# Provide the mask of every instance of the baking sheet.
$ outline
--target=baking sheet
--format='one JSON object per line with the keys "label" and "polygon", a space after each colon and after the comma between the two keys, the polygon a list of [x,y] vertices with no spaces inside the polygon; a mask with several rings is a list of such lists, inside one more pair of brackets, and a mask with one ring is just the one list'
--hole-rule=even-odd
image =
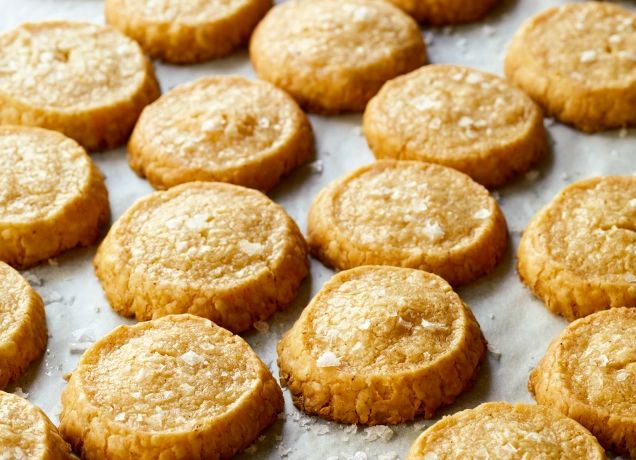
{"label": "baking sheet", "polygon": [[[304,415],[296,410],[285,390],[285,414],[240,458],[287,459],[370,459],[391,460],[403,457],[418,434],[440,417],[487,401],[502,400],[513,402],[533,401],[526,388],[527,374],[543,354],[551,340],[567,324],[564,320],[549,313],[521,284],[514,269],[514,256],[521,231],[532,216],[564,186],[581,178],[610,174],[636,174],[636,130],[619,130],[593,135],[582,134],[568,127],[546,120],[552,144],[551,154],[532,171],[510,185],[495,191],[508,221],[512,246],[503,260],[492,274],[460,289],[459,293],[472,308],[489,343],[489,352],[474,388],[438,414],[435,420],[421,420],[385,429],[340,425]],[[65,385],[63,375],[74,369],[83,349],[118,325],[134,323],[117,315],[110,309],[92,269],[93,248],[74,250],[26,272],[27,277],[45,300],[49,337],[47,353],[9,391],[24,392],[57,423],[60,409],[60,395]],[[310,116],[317,140],[317,156],[314,163],[304,166],[283,180],[281,185],[268,195],[283,205],[304,231],[309,203],[318,191],[332,180],[373,159],[360,130],[361,115],[356,114],[336,117]],[[546,7],[568,3],[562,0],[502,0],[501,5],[485,20],[473,25],[428,29],[424,31],[431,62],[464,64],[500,74],[506,45],[514,32],[525,19]],[[22,22],[52,18],[82,20],[103,23],[102,2],[94,0],[0,0],[0,30],[4,31]],[[308,301],[334,272],[312,259],[310,277],[304,282],[294,305],[268,320],[269,330],[255,331],[243,335],[277,377],[275,346],[280,335],[290,327]],[[128,167],[125,148],[91,155],[105,175],[110,197],[113,219],[117,219],[136,199],[153,191],[147,182],[137,177]],[[163,91],[201,76],[215,74],[241,74],[254,77],[245,49],[227,58],[195,66],[172,66],[156,63],[156,70]],[[615,2],[636,10],[634,2]]]}

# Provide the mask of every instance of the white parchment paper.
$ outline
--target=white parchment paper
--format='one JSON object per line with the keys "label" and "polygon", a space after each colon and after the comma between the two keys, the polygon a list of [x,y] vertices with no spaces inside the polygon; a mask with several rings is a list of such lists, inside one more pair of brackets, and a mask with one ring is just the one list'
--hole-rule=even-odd
{"label": "white parchment paper", "polygon": [[[514,269],[516,249],[521,232],[531,217],[561,189],[575,180],[598,175],[636,173],[636,129],[587,135],[546,119],[552,146],[550,155],[530,173],[496,192],[507,219],[511,237],[511,246],[505,258],[492,274],[460,289],[459,293],[472,308],[490,345],[490,350],[474,388],[439,413],[439,417],[488,401],[501,400],[520,402],[532,400],[526,388],[527,376],[556,334],[564,328],[566,321],[549,313],[521,284]],[[57,423],[60,409],[60,395],[65,385],[63,375],[74,369],[83,349],[118,325],[134,323],[117,315],[110,309],[92,269],[93,248],[74,250],[28,271],[26,275],[44,299],[50,336],[46,354],[8,391],[23,391]],[[301,414],[291,403],[286,391],[285,414],[240,458],[339,459],[376,459],[391,460],[404,457],[410,445],[421,431],[436,420],[422,420],[388,429],[364,429],[327,422]],[[317,138],[317,161],[301,168],[288,177],[269,196],[283,205],[304,231],[309,204],[318,191],[332,180],[373,159],[360,130],[361,116],[355,114],[335,117],[310,116]],[[506,46],[513,33],[526,18],[549,6],[571,3],[564,0],[502,0],[500,6],[483,21],[477,24],[424,30],[431,62],[463,64],[500,74]],[[0,32],[24,22],[53,18],[103,22],[102,2],[95,0],[0,0]],[[267,331],[254,331],[243,335],[277,376],[275,345],[281,334],[290,328],[302,309],[333,272],[312,259],[310,277],[304,282],[294,306],[270,318]],[[91,155],[106,177],[113,217],[117,219],[136,199],[151,192],[152,188],[132,172],[127,164],[125,147]],[[173,66],[155,63],[163,91],[205,75],[222,74],[254,75],[244,48],[227,58],[195,66]],[[635,10],[634,2],[616,2]]]}

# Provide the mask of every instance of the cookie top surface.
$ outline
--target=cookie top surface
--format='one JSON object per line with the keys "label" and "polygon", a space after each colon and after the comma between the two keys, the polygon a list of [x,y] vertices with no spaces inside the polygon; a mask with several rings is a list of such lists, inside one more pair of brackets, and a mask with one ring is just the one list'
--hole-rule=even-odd
{"label": "cookie top surface", "polygon": [[291,141],[305,121],[303,113],[290,96],[268,83],[236,76],[205,77],[173,89],[144,110],[133,135],[135,145],[143,143],[137,147],[141,155],[154,157],[154,161],[161,161],[172,167],[218,172],[263,160]]}
{"label": "cookie top surface", "polygon": [[61,21],[48,21],[36,23],[26,23],[0,36],[0,92],[29,106],[45,107],[63,112],[92,109],[130,99],[143,84],[147,74],[147,62],[140,48],[135,42],[111,28],[93,24]]}
{"label": "cookie top surface", "polygon": [[636,283],[636,177],[626,176],[608,176],[588,179],[576,182],[567,187],[532,220],[523,237],[531,240],[535,249],[544,252],[546,256],[567,270],[589,280],[595,279],[622,284]]}
{"label": "cookie top surface", "polygon": [[190,430],[201,424],[207,425],[211,419],[220,417],[251,395],[259,383],[263,365],[245,341],[208,320],[190,315],[172,315],[131,326],[120,326],[96,343],[84,353],[73,376],[89,401],[102,415],[135,430],[173,432]]}
{"label": "cookie top surface", "polygon": [[29,321],[29,313],[32,306],[33,297],[31,293],[32,289],[26,280],[15,270],[5,263],[0,261],[0,345],[1,345],[12,339],[14,333],[25,321]]}
{"label": "cookie top surface", "polygon": [[300,327],[304,347],[319,367],[336,367],[341,372],[345,373],[378,375],[413,371],[430,366],[450,353],[456,352],[464,336],[467,321],[466,308],[460,298],[444,280],[435,275],[418,270],[381,266],[365,266],[341,272],[332,278],[321,290],[304,311],[301,318],[294,328]]}
{"label": "cookie top surface", "polygon": [[57,212],[80,194],[88,186],[91,175],[91,161],[83,148],[73,140],[57,132],[43,129],[4,125],[0,127],[0,224],[15,223],[24,223],[46,218]]}
{"label": "cookie top surface", "polygon": [[514,39],[522,42],[526,53],[547,72],[576,81],[582,86],[622,87],[636,84],[636,14],[616,5],[598,2],[581,2],[548,9],[529,20]]}
{"label": "cookie top surface", "polygon": [[269,269],[271,263],[284,256],[295,225],[283,209],[260,192],[231,184],[194,182],[175,187],[165,192],[156,192],[137,201],[115,224],[106,241],[119,246],[126,258],[125,263],[137,270],[141,270],[150,278],[200,289],[222,288],[255,276]]}
{"label": "cookie top surface", "polygon": [[370,0],[291,0],[275,7],[258,26],[257,40],[260,44],[259,51],[264,53],[271,59],[275,56],[273,65],[285,63],[292,69],[301,62],[304,67],[315,69],[322,74],[328,74],[352,68],[363,68],[384,60],[402,46],[412,43],[415,37],[419,39],[419,31],[415,22],[392,5],[380,1]]}
{"label": "cookie top surface", "polygon": [[400,157],[408,152],[421,152],[422,158],[409,159],[460,159],[467,156],[483,156],[485,152],[518,142],[532,130],[536,124],[543,122],[540,110],[526,95],[495,75],[460,66],[439,64],[426,66],[388,82],[367,107],[364,120],[365,134],[369,135],[368,130],[378,131],[377,136],[390,136],[389,142],[402,147],[395,154]]}
{"label": "cookie top surface", "polygon": [[501,402],[489,402],[481,405],[474,409],[465,410],[444,418],[425,431],[414,443],[407,458],[411,460],[419,460],[477,458],[520,458],[605,459],[604,451],[592,435],[576,422],[547,407],[523,404],[513,404]]}
{"label": "cookie top surface", "polygon": [[443,251],[469,244],[491,225],[497,205],[486,189],[475,183],[467,176],[449,168],[421,162],[382,160],[360,168],[334,183],[330,188],[331,203],[330,210],[333,221],[339,231],[348,235],[351,240],[370,247],[391,247],[408,255]]}
{"label": "cookie top surface", "polygon": [[212,1],[208,0],[163,0],[159,1],[151,0],[126,0],[125,7],[129,13],[143,17],[145,21],[162,22],[196,23],[209,22],[224,17],[234,12],[250,2],[247,0],[216,0]]}
{"label": "cookie top surface", "polygon": [[633,390],[636,377],[636,309],[630,308],[615,308],[596,313],[569,325],[561,335],[559,347],[550,349],[549,353],[555,353],[553,365],[568,393],[583,403],[614,415],[634,419],[636,412],[636,395]]}

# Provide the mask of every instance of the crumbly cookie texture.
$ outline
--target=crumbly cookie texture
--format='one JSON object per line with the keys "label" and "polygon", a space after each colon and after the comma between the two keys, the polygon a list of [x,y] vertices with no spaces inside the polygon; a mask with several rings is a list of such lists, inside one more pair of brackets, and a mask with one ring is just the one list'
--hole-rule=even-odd
{"label": "crumbly cookie texture", "polygon": [[[5,388],[9,382],[14,380],[23,373],[30,363],[39,358],[44,352],[47,341],[47,331],[44,306],[41,298],[21,275],[7,264],[0,262],[0,389]],[[0,455],[2,450],[0,441]]]}
{"label": "crumbly cookie texture", "polygon": [[382,424],[395,424],[411,420],[420,415],[430,418],[440,406],[452,403],[474,378],[485,349],[485,343],[478,324],[470,310],[446,282],[438,276],[419,270],[381,266],[364,266],[339,273],[327,282],[303,312],[300,318],[278,344],[278,361],[281,383],[289,388],[295,405],[306,412],[343,423]]}
{"label": "crumbly cookie texture", "polygon": [[43,127],[61,132],[77,141],[90,151],[117,147],[126,141],[143,107],[159,96],[159,88],[151,64],[136,43],[112,28],[93,24],[62,21],[49,21],[36,23],[26,23],[0,35],[0,123]]}
{"label": "crumbly cookie texture", "polygon": [[433,25],[445,25],[463,23],[476,21],[484,17],[498,2],[498,0],[389,0],[394,4],[420,22],[424,22]]}
{"label": "crumbly cookie texture", "polygon": [[577,460],[581,459],[602,460],[606,458],[604,450],[593,436],[583,426],[552,409],[542,406],[523,404],[512,404],[505,402],[487,402],[475,408],[462,411],[446,417],[429,428],[416,440],[407,456],[407,460],[415,460],[483,458],[521,459],[526,458]]}
{"label": "crumbly cookie texture", "polygon": [[636,394],[634,390],[636,382],[636,308],[617,308],[593,314],[570,324],[550,346],[546,354],[529,377],[529,389],[539,403],[556,408],[589,429],[605,448],[636,459]]}
{"label": "crumbly cookie texture", "polygon": [[303,106],[312,111],[323,113],[336,113],[344,111],[362,111],[369,99],[375,95],[385,81],[412,70],[426,63],[426,51],[419,27],[414,20],[394,6],[380,0],[290,0],[274,7],[257,26],[250,42],[250,58],[258,76],[276,85],[288,92]]}
{"label": "crumbly cookie texture", "polygon": [[0,458],[7,459],[52,460],[73,460],[70,447],[60,436],[57,429],[45,414],[38,408],[27,400],[13,394],[0,391]]}
{"label": "crumbly cookie texture", "polygon": [[62,395],[62,412],[60,416],[60,432],[85,459],[202,459],[227,459],[253,442],[264,428],[274,422],[283,405],[281,390],[267,368],[245,341],[206,319],[185,314],[168,316],[133,326],[119,326],[85,352]]}
{"label": "crumbly cookie texture", "polygon": [[546,113],[585,132],[590,132],[636,124],[636,29],[636,14],[626,9],[607,2],[579,2],[545,10],[525,23],[512,40],[505,59],[505,72],[508,78],[542,106]]}
{"label": "crumbly cookie texture", "polygon": [[269,83],[237,76],[219,76],[203,78],[171,90],[143,111],[129,142],[129,163],[140,176],[146,176],[155,188],[168,188],[182,183],[200,180],[228,182],[262,190],[270,189],[277,184],[282,176],[311,158],[314,153],[313,135],[308,119],[292,98]]}
{"label": "crumbly cookie texture", "polygon": [[145,0],[106,0],[105,5],[105,14],[107,22],[138,42],[149,55],[167,62],[182,64],[199,62],[224,56],[247,41],[254,27],[272,5],[272,0],[167,0],[163,1]]}
{"label": "crumbly cookie texture", "polygon": [[573,183],[563,190],[534,217],[524,232],[519,245],[517,269],[521,280],[544,302],[548,309],[571,320],[585,316],[600,310],[615,307],[636,307],[636,176],[608,176],[588,179]]}
{"label": "crumbly cookie texture", "polygon": [[0,259],[15,267],[25,268],[77,246],[91,245],[99,236],[110,215],[108,196],[103,177],[84,149],[73,140],[57,132],[38,128],[5,125],[0,127]]}
{"label": "crumbly cookie texture", "polygon": [[113,226],[98,250],[94,262],[96,273],[113,308],[121,314],[146,320],[174,313],[189,313],[205,317],[235,332],[242,331],[290,304],[295,297],[301,281],[308,273],[306,244],[298,228],[282,207],[258,191],[224,183],[192,182],[146,196],[136,201]]}
{"label": "crumbly cookie texture", "polygon": [[387,82],[380,91],[369,103],[364,114],[363,129],[370,147],[376,157],[427,161],[458,169],[486,187],[496,187],[502,185],[520,173],[526,171],[547,152],[547,141],[541,110],[529,97],[497,76],[461,66],[440,64],[426,66]]}
{"label": "crumbly cookie texture", "polygon": [[356,170],[329,185],[320,192],[310,207],[308,221],[308,242],[312,253],[327,265],[342,269],[369,264],[392,265],[429,271],[441,276],[453,285],[466,283],[492,270],[503,255],[507,246],[507,228],[504,217],[498,205],[487,190],[464,174],[450,168],[424,162],[410,161],[381,160]]}

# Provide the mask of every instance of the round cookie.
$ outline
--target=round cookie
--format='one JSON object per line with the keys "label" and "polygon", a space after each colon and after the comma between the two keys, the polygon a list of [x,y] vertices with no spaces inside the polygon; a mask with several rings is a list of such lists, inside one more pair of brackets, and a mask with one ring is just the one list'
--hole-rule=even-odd
{"label": "round cookie", "polygon": [[546,354],[529,377],[529,389],[539,403],[556,408],[588,428],[599,440],[604,447],[636,459],[636,394],[634,390],[636,383],[636,308],[616,308],[598,312],[570,324],[550,346]]}
{"label": "round cookie", "polygon": [[85,459],[131,459],[147,460],[161,458],[197,459],[204,458],[229,458],[252,443],[264,428],[273,423],[283,408],[283,400],[281,390],[268,369],[244,340],[206,319],[185,314],[169,316],[131,326],[118,327],[94,344],[83,354],[62,395],[62,412],[60,416],[60,432]]}
{"label": "round cookie", "polygon": [[41,357],[44,352],[47,341],[47,331],[44,306],[41,298],[21,275],[5,263],[0,262],[0,389],[6,388],[7,384],[20,376],[30,363]]}
{"label": "round cookie", "polygon": [[547,9],[526,22],[513,38],[507,53],[504,66],[507,77],[537,102],[548,114],[585,132],[590,132],[636,124],[636,46],[636,14],[626,9],[608,2],[580,2]]}
{"label": "round cookie", "polygon": [[37,128],[5,125],[0,127],[0,259],[15,267],[26,268],[78,245],[85,246],[92,244],[99,236],[110,215],[107,190],[101,173],[80,145],[58,132]]}
{"label": "round cookie", "polygon": [[549,310],[571,320],[611,307],[636,307],[636,217],[636,176],[608,176],[588,179],[575,182],[564,189],[532,219],[523,234],[519,245],[517,269],[521,279],[545,304]]}
{"label": "round cookie", "polygon": [[442,64],[426,66],[386,83],[381,90],[369,103],[364,113],[363,128],[370,147],[376,157],[427,161],[454,168],[467,174],[486,187],[496,187],[502,185],[518,174],[527,171],[531,165],[544,156],[547,150],[547,140],[541,111],[530,98],[495,75],[459,66]]}
{"label": "round cookie", "polygon": [[529,459],[602,460],[606,458],[604,451],[595,438],[583,427],[576,422],[547,407],[525,404],[512,404],[505,402],[487,402],[473,409],[465,410],[443,418],[420,435],[411,448],[406,460],[413,460],[483,458]]}
{"label": "round cookie", "polygon": [[278,183],[280,177],[311,158],[314,152],[312,131],[308,119],[292,98],[269,83],[251,80],[238,76],[206,77],[171,90],[143,111],[129,142],[129,163],[140,176],[146,176],[155,188],[168,188],[181,183],[200,180],[229,182],[263,190],[269,189]]}
{"label": "round cookie", "polygon": [[474,378],[485,350],[485,343],[478,324],[470,310],[446,282],[438,276],[419,270],[382,266],[364,266],[338,273],[326,283],[302,313],[300,318],[278,344],[278,363],[282,385],[288,387],[297,406],[306,412],[343,423],[382,424],[395,424],[411,420],[420,415],[430,418],[440,406],[452,403]]}
{"label": "round cookie", "polygon": [[0,458],[11,460],[16,459],[43,460],[70,460],[74,458],[71,454],[70,446],[60,437],[57,429],[45,414],[38,408],[27,400],[13,394],[0,391]]}
{"label": "round cookie", "polygon": [[256,27],[250,43],[250,58],[258,76],[276,85],[288,92],[304,107],[312,111],[329,114],[347,111],[362,111],[371,97],[376,94],[384,82],[426,64],[426,51],[419,27],[414,20],[394,6],[379,0],[290,0],[274,7]]}
{"label": "round cookie", "polygon": [[367,264],[390,265],[421,269],[438,274],[454,285],[464,284],[492,270],[502,257],[507,247],[507,228],[504,217],[496,201],[489,195],[488,191],[461,172],[434,164],[412,161],[381,160],[360,168],[333,182],[318,194],[311,206],[308,219],[308,241],[311,253],[328,265],[341,270]]}
{"label": "round cookie", "polygon": [[392,3],[400,8],[420,22],[424,22],[433,25],[443,25],[463,23],[476,21],[484,17],[498,2],[498,0],[390,0]]}
{"label": "round cookie", "polygon": [[149,55],[173,63],[193,63],[223,56],[247,41],[254,27],[272,5],[271,0],[231,0],[227,1],[169,0],[160,2],[149,0],[105,0],[105,14],[107,22],[138,42]]}
{"label": "round cookie", "polygon": [[224,183],[193,182],[177,186],[165,192],[155,192],[136,201],[113,226],[98,250],[94,262],[96,273],[113,308],[121,314],[146,320],[174,313],[189,313],[205,317],[235,332],[246,330],[256,321],[263,320],[293,302],[302,279],[308,274],[306,242],[296,225],[283,208],[258,191]]}
{"label": "round cookie", "polygon": [[151,64],[135,42],[111,28],[93,24],[61,21],[49,21],[34,23],[26,23],[0,35],[0,124],[15,124],[41,127],[59,131],[76,140],[88,150],[108,149],[121,145],[126,141],[143,107],[159,96],[159,88]]}

